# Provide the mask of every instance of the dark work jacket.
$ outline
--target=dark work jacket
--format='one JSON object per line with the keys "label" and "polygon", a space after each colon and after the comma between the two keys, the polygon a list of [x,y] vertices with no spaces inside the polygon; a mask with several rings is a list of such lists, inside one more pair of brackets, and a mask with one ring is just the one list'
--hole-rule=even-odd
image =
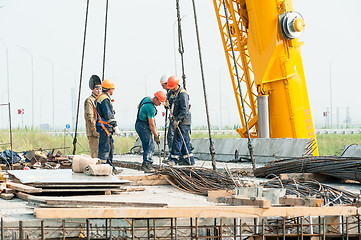
{"label": "dark work jacket", "polygon": [[189,96],[185,90],[180,86],[179,85],[179,89],[176,92],[170,91],[167,94],[167,100],[168,100],[170,104],[170,108],[172,109],[174,117],[175,117],[175,121],[179,121],[181,125],[191,125],[191,115],[189,107]]}
{"label": "dark work jacket", "polygon": [[[110,96],[107,94],[103,92],[101,96],[98,97],[96,104],[96,108],[99,114],[103,121],[107,121],[110,126],[106,126],[107,128],[112,130],[113,127],[117,126],[117,123],[114,116],[114,112]],[[97,117],[97,124],[96,122],[97,130],[98,130],[99,126],[101,129],[101,126]]]}

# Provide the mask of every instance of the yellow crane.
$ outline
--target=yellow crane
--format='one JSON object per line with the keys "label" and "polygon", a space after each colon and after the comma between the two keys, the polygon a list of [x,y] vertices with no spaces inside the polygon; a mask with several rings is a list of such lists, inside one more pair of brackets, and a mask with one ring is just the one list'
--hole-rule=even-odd
{"label": "yellow crane", "polygon": [[[236,100],[242,126],[237,131],[241,137],[247,137],[246,123],[248,124],[250,137],[293,138],[313,138],[313,155],[318,155],[317,146],[302,62],[300,48],[304,44],[298,40],[304,29],[305,25],[301,14],[293,12],[292,0],[213,0],[215,10]],[[240,91],[239,86],[242,90],[244,107],[242,108]],[[238,69],[242,71],[236,75]]]}

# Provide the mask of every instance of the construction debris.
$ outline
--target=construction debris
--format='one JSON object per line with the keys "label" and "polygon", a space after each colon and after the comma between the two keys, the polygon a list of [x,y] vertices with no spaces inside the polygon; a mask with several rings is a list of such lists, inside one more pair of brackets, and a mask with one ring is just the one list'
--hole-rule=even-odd
{"label": "construction debris", "polygon": [[298,180],[300,181],[292,180],[280,180],[279,178],[275,178],[271,180],[261,184],[261,185],[265,187],[278,188],[286,188],[286,195],[294,195],[300,198],[307,198],[312,197],[324,200],[324,206],[330,205],[341,204],[351,204],[358,195],[343,189],[334,187],[324,184],[322,184],[314,180]]}

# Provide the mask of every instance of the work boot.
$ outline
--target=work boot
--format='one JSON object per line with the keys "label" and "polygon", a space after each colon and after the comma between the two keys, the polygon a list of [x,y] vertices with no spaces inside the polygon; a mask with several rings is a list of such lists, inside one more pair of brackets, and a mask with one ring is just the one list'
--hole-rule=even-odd
{"label": "work boot", "polygon": [[113,176],[114,175],[118,175],[123,172],[123,170],[118,168],[116,168],[114,167],[112,171]]}
{"label": "work boot", "polygon": [[152,163],[143,163],[142,165],[142,169],[144,172],[145,173],[150,173],[155,172],[155,170],[152,165]]}
{"label": "work boot", "polygon": [[195,164],[189,164],[189,162],[185,160],[181,160],[183,161],[180,161],[179,160],[178,165],[183,166],[191,166]]}
{"label": "work boot", "polygon": [[163,162],[161,163],[165,164],[169,164],[169,160],[167,159],[165,159],[161,161]]}
{"label": "work boot", "polygon": [[178,164],[173,161],[169,161],[168,165],[171,166],[176,166]]}

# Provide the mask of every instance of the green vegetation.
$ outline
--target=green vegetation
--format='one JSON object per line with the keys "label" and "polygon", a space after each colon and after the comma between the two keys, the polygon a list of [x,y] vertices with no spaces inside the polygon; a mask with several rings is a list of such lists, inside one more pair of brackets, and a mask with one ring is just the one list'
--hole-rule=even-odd
{"label": "green vegetation", "polygon": [[[69,147],[64,150],[62,149],[59,150],[65,154],[72,154],[73,148],[73,137],[69,134],[65,134],[65,139],[63,134],[54,135],[50,133],[37,130],[15,129],[17,130],[13,130],[13,150],[17,152],[21,152],[34,149],[40,148],[44,149],[59,148],[64,148],[64,146]],[[127,153],[134,145],[135,141],[135,137],[114,137],[115,144],[115,148],[114,152],[117,154],[123,153]],[[89,154],[89,149],[87,137],[84,135],[78,135],[77,154]],[[10,142],[10,136],[8,130],[0,130],[0,143],[2,144]],[[1,145],[1,150],[10,149],[10,145]]]}
{"label": "green vegetation", "polygon": [[[64,142],[64,135],[62,134],[55,135],[37,130],[17,129],[13,131],[13,150],[19,152],[25,151],[38,148],[47,149],[69,147],[65,150],[59,150],[66,154],[71,154],[73,147],[72,143],[74,138],[67,133],[65,137],[65,145]],[[340,155],[345,145],[356,144],[361,145],[361,134],[347,135],[338,134],[333,135],[317,135],[317,139],[319,150],[319,154],[324,156],[329,155]],[[127,153],[134,145],[136,138],[134,137],[114,137],[115,145],[115,153],[118,154]],[[89,152],[88,142],[86,136],[82,135],[78,136],[77,153],[80,154]],[[10,142],[9,131],[7,130],[0,130],[0,144],[1,150],[10,149],[10,146],[5,144]],[[218,138],[239,138],[238,134],[215,134],[211,137]],[[191,138],[208,138],[208,132],[202,133],[193,133]]]}
{"label": "green vegetation", "polygon": [[339,155],[341,154],[343,150],[345,145],[347,145],[356,144],[361,145],[361,134],[344,135],[342,134],[331,134],[329,135],[317,135],[317,140],[319,151],[319,155],[323,156],[332,155]]}

